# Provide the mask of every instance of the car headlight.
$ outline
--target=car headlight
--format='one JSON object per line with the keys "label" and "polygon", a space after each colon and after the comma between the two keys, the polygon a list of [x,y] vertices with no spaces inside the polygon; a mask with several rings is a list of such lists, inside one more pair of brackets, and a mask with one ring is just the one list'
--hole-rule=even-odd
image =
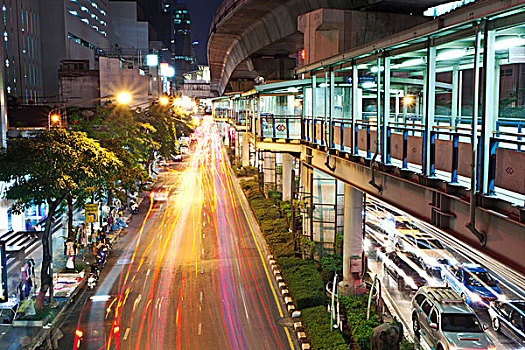
{"label": "car headlight", "polygon": [[492,345],[488,346],[487,350],[496,350],[496,346],[495,345]]}

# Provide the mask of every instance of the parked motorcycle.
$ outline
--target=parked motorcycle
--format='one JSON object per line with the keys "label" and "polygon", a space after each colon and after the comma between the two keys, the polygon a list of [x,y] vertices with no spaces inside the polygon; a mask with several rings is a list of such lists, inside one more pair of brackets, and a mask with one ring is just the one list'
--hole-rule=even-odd
{"label": "parked motorcycle", "polygon": [[97,264],[93,264],[92,266],[91,264],[91,271],[89,274],[87,278],[87,285],[89,289],[94,289],[97,285],[98,283],[100,270]]}
{"label": "parked motorcycle", "polygon": [[101,247],[98,252],[95,259],[97,264],[102,268],[105,264],[107,259],[107,255],[108,255],[107,251],[104,251],[102,247]]}
{"label": "parked motorcycle", "polygon": [[138,214],[139,210],[139,208],[136,202],[134,201],[136,200],[131,200],[130,203],[130,210],[133,215],[134,215]]}

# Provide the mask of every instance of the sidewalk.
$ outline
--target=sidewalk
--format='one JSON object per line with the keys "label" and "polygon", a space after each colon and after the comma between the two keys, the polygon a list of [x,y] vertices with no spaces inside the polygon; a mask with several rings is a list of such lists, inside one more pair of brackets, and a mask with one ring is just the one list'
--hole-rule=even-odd
{"label": "sidewalk", "polygon": [[[23,349],[35,349],[46,341],[45,340],[52,328],[42,327],[14,327],[11,325],[0,325],[0,348],[8,350]],[[52,236],[53,258],[53,268],[54,274],[64,268],[67,260],[64,254],[64,243],[67,236],[67,224],[63,224],[61,228],[55,231]],[[82,290],[85,285],[85,277],[69,298],[54,298],[58,305],[54,310],[54,319],[50,321],[52,325],[66,312],[70,304],[78,293]],[[35,260],[35,274],[34,282],[40,289],[40,271],[42,260],[42,250],[41,245],[31,253],[31,257]],[[84,246],[76,260],[76,264],[85,264],[94,262],[93,250]],[[108,235],[112,244],[120,236],[121,228]],[[131,219],[132,214],[126,209],[124,212],[124,220],[128,223]],[[143,196],[138,199],[139,206],[142,201]],[[20,272],[18,269],[18,278],[20,278]],[[11,295],[14,290],[9,290]],[[90,272],[87,270],[85,276]],[[80,213],[75,213],[80,217]]]}

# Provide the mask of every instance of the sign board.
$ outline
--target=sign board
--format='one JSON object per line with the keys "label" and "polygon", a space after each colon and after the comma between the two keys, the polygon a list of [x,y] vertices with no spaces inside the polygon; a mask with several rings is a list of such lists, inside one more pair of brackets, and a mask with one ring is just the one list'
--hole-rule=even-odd
{"label": "sign board", "polygon": [[9,297],[8,298],[7,279],[7,266],[6,261],[7,263],[6,254],[6,243],[4,242],[0,242],[0,303],[3,303],[8,301]]}
{"label": "sign board", "polygon": [[[376,81],[376,77],[374,76],[359,76],[358,79],[358,84],[369,83],[375,83]],[[351,84],[352,82],[352,78],[353,77],[349,76],[347,77],[346,78],[346,83]]]}
{"label": "sign board", "polygon": [[98,204],[86,204],[85,207],[85,222],[88,223],[97,223],[98,221]]}

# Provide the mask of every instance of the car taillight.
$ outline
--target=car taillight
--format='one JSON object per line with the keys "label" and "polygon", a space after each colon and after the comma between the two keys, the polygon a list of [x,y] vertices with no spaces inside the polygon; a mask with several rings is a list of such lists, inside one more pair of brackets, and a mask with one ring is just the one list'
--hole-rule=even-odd
{"label": "car taillight", "polygon": [[83,336],[83,332],[81,330],[77,329],[75,332],[75,335],[80,338]]}

